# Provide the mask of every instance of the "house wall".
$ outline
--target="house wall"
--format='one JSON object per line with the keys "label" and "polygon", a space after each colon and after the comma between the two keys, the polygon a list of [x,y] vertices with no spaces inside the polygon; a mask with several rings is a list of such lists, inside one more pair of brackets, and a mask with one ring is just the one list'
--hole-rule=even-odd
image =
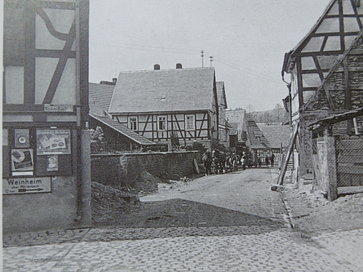
{"label": "house wall", "polygon": [[[169,113],[151,114],[144,114],[114,115],[113,119],[131,129],[130,121],[133,117],[137,119],[137,129],[135,132],[154,142],[162,144],[167,144],[170,140],[171,133],[174,133],[178,136],[180,145],[190,145],[195,141],[207,143],[212,139],[211,126],[213,122],[213,113],[206,111],[204,112]],[[162,116],[166,116],[167,120],[166,130],[164,131],[158,130],[158,117]],[[194,116],[194,129],[188,130],[186,128],[186,120],[187,116]]]}
{"label": "house wall", "polygon": [[[3,228],[4,233],[15,233],[48,229],[55,228],[59,229],[66,228],[70,228],[79,226],[80,215],[87,216],[91,216],[86,213],[80,213],[81,206],[89,208],[90,200],[90,179],[81,181],[78,172],[79,170],[77,167],[78,163],[76,154],[72,155],[70,167],[72,168],[70,175],[66,176],[60,174],[53,176],[47,176],[51,181],[51,191],[46,193],[20,194],[3,194]],[[82,145],[78,147],[76,132],[74,129],[72,140],[72,149],[81,150],[84,157],[84,162],[90,163],[89,134],[80,135]],[[87,191],[86,194],[81,197],[82,191],[80,185],[81,182]],[[3,183],[11,182],[11,177],[3,179]],[[84,171],[91,170],[85,164]],[[88,205],[80,204],[81,198],[83,203],[88,203]],[[6,189],[8,187],[3,187],[3,193]],[[89,176],[90,172],[82,177]],[[45,174],[40,176],[44,178]]]}
{"label": "house wall", "polygon": [[[2,163],[3,171],[3,198],[3,233],[11,233],[55,228],[59,229],[64,228],[85,227],[91,225],[91,211],[90,207],[91,189],[90,179],[89,136],[86,127],[88,112],[88,37],[89,0],[84,0],[61,2],[33,0],[35,1],[4,1],[4,44],[3,137],[3,159]],[[62,40],[57,38],[52,29],[67,30],[62,36],[67,37]],[[46,18],[40,15],[40,9],[47,13]],[[18,159],[14,154],[23,154]],[[18,131],[26,131],[22,136]],[[63,67],[62,58],[66,61]]]}
{"label": "house wall", "polygon": [[138,180],[140,173],[144,170],[159,178],[174,179],[178,179],[181,177],[189,176],[195,173],[193,162],[195,158],[199,164],[201,161],[201,156],[199,152],[193,151],[189,152],[177,152],[155,153],[139,153],[115,155],[91,155],[92,167],[92,181],[94,181],[117,188],[128,186],[133,187]]}

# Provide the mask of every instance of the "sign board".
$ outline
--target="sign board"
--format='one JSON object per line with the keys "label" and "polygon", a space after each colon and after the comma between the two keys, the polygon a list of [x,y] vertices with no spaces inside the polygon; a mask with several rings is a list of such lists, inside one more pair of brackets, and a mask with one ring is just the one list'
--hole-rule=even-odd
{"label": "sign board", "polygon": [[37,129],[36,133],[37,149],[37,155],[46,155],[67,154],[71,154],[71,134],[70,130],[66,129]]}
{"label": "sign board", "polygon": [[13,178],[3,179],[3,194],[19,194],[40,193],[47,193],[51,192],[51,178],[49,177],[15,177],[17,178]]}

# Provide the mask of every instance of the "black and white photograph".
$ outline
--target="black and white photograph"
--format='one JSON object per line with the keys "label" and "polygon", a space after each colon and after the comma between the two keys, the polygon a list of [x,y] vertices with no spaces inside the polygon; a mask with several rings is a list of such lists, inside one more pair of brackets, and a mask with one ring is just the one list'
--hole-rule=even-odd
{"label": "black and white photograph", "polygon": [[332,272],[363,272],[363,0],[3,0],[0,5],[2,44],[2,157],[2,224],[2,271],[7,272],[119,272]]}

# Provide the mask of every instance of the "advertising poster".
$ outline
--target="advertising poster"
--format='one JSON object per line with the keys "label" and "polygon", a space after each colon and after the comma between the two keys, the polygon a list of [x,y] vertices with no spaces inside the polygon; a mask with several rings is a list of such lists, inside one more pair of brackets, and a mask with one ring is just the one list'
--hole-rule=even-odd
{"label": "advertising poster", "polygon": [[71,154],[71,144],[70,146],[71,136],[70,138],[71,133],[70,130],[43,129],[38,129],[36,133],[36,137],[37,155],[52,155],[67,154]]}
{"label": "advertising poster", "polygon": [[58,155],[51,155],[47,156],[47,165],[46,169],[48,172],[53,171],[58,171]]}
{"label": "advertising poster", "polygon": [[15,147],[18,148],[28,148],[30,147],[29,138],[29,129],[16,129],[14,130],[15,142]]}
{"label": "advertising poster", "polygon": [[12,149],[11,151],[11,155],[12,171],[18,172],[29,171],[33,171],[34,167],[33,156],[33,150],[31,149]]}

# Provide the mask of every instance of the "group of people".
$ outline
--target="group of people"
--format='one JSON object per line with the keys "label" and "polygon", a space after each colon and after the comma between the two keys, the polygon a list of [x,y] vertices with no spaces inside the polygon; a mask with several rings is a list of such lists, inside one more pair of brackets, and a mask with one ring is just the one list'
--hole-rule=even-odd
{"label": "group of people", "polygon": [[[206,175],[215,174],[220,174],[228,172],[237,170],[238,165],[241,165],[244,171],[247,167],[252,167],[253,165],[256,167],[262,167],[262,162],[263,158],[259,157],[255,158],[254,164],[244,151],[241,156],[234,153],[226,153],[222,151],[217,150],[216,148],[211,151],[207,150],[202,156],[202,160],[206,171]],[[272,152],[271,155],[267,155],[264,159],[264,164],[265,162],[266,167],[274,167],[275,160],[275,156]]]}
{"label": "group of people", "polygon": [[[267,167],[272,166],[270,167],[274,167],[275,161],[275,156],[273,153],[269,156],[270,155],[266,155],[264,159],[265,163],[266,168]],[[255,167],[257,167],[257,166],[261,168],[262,166],[262,159],[259,157],[258,157],[255,162]]]}
{"label": "group of people", "polygon": [[236,171],[238,165],[241,165],[245,167],[246,157],[245,159],[244,155],[240,156],[234,153],[226,153],[222,151],[216,150],[218,149],[214,149],[211,151],[208,150],[203,154],[202,159],[206,171],[206,175],[215,174],[220,174],[225,173],[231,171]]}

